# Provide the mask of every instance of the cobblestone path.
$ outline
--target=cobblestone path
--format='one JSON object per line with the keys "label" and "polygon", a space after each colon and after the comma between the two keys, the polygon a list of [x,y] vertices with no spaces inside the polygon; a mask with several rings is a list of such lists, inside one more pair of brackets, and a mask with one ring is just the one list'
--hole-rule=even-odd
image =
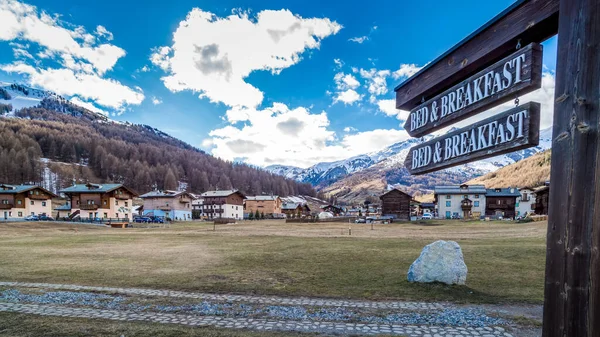
{"label": "cobblestone path", "polygon": [[[373,335],[384,334],[417,337],[465,337],[470,336],[493,337],[513,337],[502,326],[472,327],[413,325],[375,324],[348,322],[253,318],[245,317],[224,317],[220,316],[124,310],[113,310],[50,304],[20,303],[4,302],[0,298],[0,312],[11,312],[53,316],[104,319],[124,321],[138,321],[195,326],[210,326],[235,329],[276,330],[294,331],[344,335]],[[309,298],[292,298],[265,296],[228,295],[131,288],[119,288],[97,287],[57,284],[11,282],[0,282],[0,287],[33,288],[72,291],[90,291],[132,295],[183,298],[258,304],[331,307],[338,307],[408,311],[417,310],[438,311],[450,306],[450,304],[435,303],[387,301],[383,302],[369,301],[355,301]]]}

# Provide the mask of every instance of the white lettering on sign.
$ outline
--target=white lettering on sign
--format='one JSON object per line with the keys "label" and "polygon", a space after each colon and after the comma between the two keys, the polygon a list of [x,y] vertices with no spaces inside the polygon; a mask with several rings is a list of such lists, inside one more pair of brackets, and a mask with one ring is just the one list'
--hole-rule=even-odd
{"label": "white lettering on sign", "polygon": [[468,83],[431,102],[431,111],[427,106],[422,107],[411,114],[410,130],[413,131],[425,126],[430,120],[435,121],[438,119],[437,112],[438,105],[441,109],[441,114],[438,118],[443,118],[468,107],[471,105],[507,89],[520,82],[522,77],[522,67],[525,62],[525,53],[505,62],[502,68],[502,73],[492,70]]}
{"label": "white lettering on sign", "polygon": [[425,167],[431,164],[439,164],[454,158],[468,155],[475,152],[492,148],[505,143],[514,141],[524,137],[525,123],[529,116],[527,110],[524,110],[509,114],[506,118],[489,122],[485,124],[468,128],[464,131],[447,137],[442,137],[432,145],[427,145],[411,149],[412,158],[411,167],[412,170]]}

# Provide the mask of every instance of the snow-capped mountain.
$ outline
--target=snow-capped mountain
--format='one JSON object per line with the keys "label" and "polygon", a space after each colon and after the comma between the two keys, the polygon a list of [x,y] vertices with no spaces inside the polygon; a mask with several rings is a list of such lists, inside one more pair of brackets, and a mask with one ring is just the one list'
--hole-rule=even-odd
{"label": "snow-capped mountain", "polygon": [[[50,91],[32,88],[22,84],[14,83],[0,82],[0,114],[5,113],[10,116],[20,109],[41,106],[52,110],[76,115],[81,114],[88,114],[106,120],[106,116],[100,113],[94,111],[90,111],[87,107],[79,105],[76,103]],[[5,108],[1,108],[2,104]]]}
{"label": "snow-capped mountain", "polygon": [[[369,168],[375,167],[383,171],[402,168],[405,160],[411,147],[430,140],[433,136],[427,136],[422,138],[414,138],[388,146],[382,150],[357,156],[344,160],[320,163],[306,169],[291,166],[273,165],[266,167],[269,172],[321,187],[325,187],[345,177]],[[550,148],[552,140],[552,129],[548,128],[540,131],[540,138],[539,145],[535,147],[470,163],[447,169],[446,172],[456,174],[465,178],[471,178],[488,173]],[[393,185],[399,182],[389,182]]]}

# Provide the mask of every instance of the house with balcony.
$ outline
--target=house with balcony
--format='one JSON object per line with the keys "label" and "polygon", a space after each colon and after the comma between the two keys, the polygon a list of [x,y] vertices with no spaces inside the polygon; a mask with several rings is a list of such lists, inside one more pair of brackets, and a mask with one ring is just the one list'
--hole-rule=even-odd
{"label": "house with balcony", "polygon": [[267,195],[261,195],[259,196],[250,196],[246,197],[245,202],[245,213],[251,213],[255,214],[257,210],[261,214],[263,214],[269,218],[278,218],[283,217],[282,209],[281,208],[283,202],[279,196]]}
{"label": "house with balcony", "polygon": [[23,220],[26,216],[33,215],[43,215],[52,216],[52,199],[59,196],[39,186],[33,185],[16,185],[0,184],[0,220],[13,221]]}
{"label": "house with balcony", "polygon": [[148,216],[157,216],[177,221],[192,220],[192,203],[195,199],[195,196],[185,191],[173,191],[169,190],[163,191],[156,190],[144,194],[139,197],[144,200],[143,211],[143,215]]}
{"label": "house with balcony", "polygon": [[244,199],[247,197],[238,190],[219,190],[217,191],[207,191],[199,196],[204,200],[201,206],[202,212],[202,216],[208,219],[224,218],[242,220],[244,212]]}
{"label": "house with balcony", "polygon": [[284,213],[285,214],[287,218],[294,218],[303,217],[311,215],[311,211],[310,207],[306,204],[301,203],[297,202],[286,202],[282,204],[282,213]]}
{"label": "house with balcony", "polygon": [[524,216],[533,212],[534,211],[534,207],[536,200],[536,194],[532,188],[522,188],[518,190],[520,194],[516,201],[516,216]]}
{"label": "house with balcony", "polygon": [[78,217],[82,218],[97,219],[115,219],[131,221],[133,217],[133,198],[139,196],[134,191],[121,184],[102,184],[88,183],[86,184],[76,184],[67,188],[63,189],[59,192],[65,195],[69,200],[71,207],[69,218],[73,219]]}
{"label": "house with balcony", "polygon": [[508,187],[510,188],[501,188],[487,189],[486,194],[486,206],[485,213],[486,217],[495,218],[516,218],[516,209],[517,199],[522,196],[517,188]]}
{"label": "house with balcony", "polygon": [[478,219],[482,216],[486,214],[486,195],[487,191],[484,185],[471,185],[464,184],[460,185],[440,186],[434,187],[434,202],[437,206],[437,217],[442,219],[461,218],[465,219],[470,218],[474,218]]}

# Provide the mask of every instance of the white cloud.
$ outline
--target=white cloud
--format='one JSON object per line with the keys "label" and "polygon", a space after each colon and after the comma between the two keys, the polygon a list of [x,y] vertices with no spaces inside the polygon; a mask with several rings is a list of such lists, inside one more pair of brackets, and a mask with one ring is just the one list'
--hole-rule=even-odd
{"label": "white cloud", "polygon": [[143,66],[143,67],[137,70],[137,72],[146,72],[150,71],[150,68],[146,65]]}
{"label": "white cloud", "polygon": [[344,63],[341,59],[336,58],[335,60],[334,58],[334,62],[336,66],[336,69],[339,69],[343,67]]}
{"label": "white cloud", "polygon": [[373,26],[370,30],[368,35],[353,37],[348,40],[359,44],[365,43],[363,42],[370,40],[370,36],[378,29],[378,26]]}
{"label": "white cloud", "polygon": [[342,102],[347,105],[351,105],[363,99],[363,95],[358,94],[355,90],[351,89],[347,89],[338,93],[336,97],[334,97],[334,103],[341,102]]}
{"label": "white cloud", "polygon": [[415,64],[401,64],[398,70],[394,71],[392,75],[394,79],[405,78],[411,77],[412,76],[422,69],[424,67],[420,67]]}
{"label": "white cloud", "polygon": [[163,103],[162,100],[156,97],[152,97],[152,102],[154,105],[158,105]]}
{"label": "white cloud", "polygon": [[94,74],[76,72],[70,69],[37,69],[32,66],[19,62],[13,64],[0,66],[0,70],[28,75],[30,84],[34,86],[38,86],[64,96],[77,96],[94,102],[99,105],[120,110],[127,104],[139,104],[143,101],[144,96],[140,89],[135,90],[123,85],[119,82],[115,80],[102,78]]}
{"label": "white cloud", "polygon": [[349,133],[349,132],[353,132],[357,131],[357,129],[353,127],[349,126],[344,128],[344,132]]}
{"label": "white cloud", "polygon": [[301,167],[307,167],[323,161],[333,161],[368,152],[379,150],[389,145],[407,138],[406,133],[402,130],[375,130],[359,133],[347,134],[340,141],[333,131],[329,130],[329,120],[325,112],[315,114],[302,106],[292,110],[282,103],[274,103],[272,107],[262,110],[243,108],[234,108],[229,110],[226,115],[227,121],[231,123],[244,122],[243,125],[237,126],[230,125],[211,131],[208,138],[201,143],[204,148],[212,148],[212,154],[227,160],[242,160],[250,164],[262,166],[274,164],[294,165]]}
{"label": "white cloud", "polygon": [[372,152],[380,150],[388,146],[411,138],[405,130],[385,129],[376,129],[370,131],[362,132],[345,136],[341,143],[347,151],[351,151],[354,155]]}
{"label": "white cloud", "polygon": [[376,102],[376,97],[382,95],[386,94],[388,92],[387,79],[391,73],[389,70],[378,70],[373,68],[368,70],[362,69],[361,68],[359,72],[361,77],[368,81],[367,82],[368,92],[371,94],[370,99],[371,104]]}
{"label": "white cloud", "polygon": [[354,37],[349,39],[349,41],[359,43],[357,44],[361,44],[366,41],[369,40],[369,36],[362,36],[358,37]]}
{"label": "white cloud", "polygon": [[80,98],[75,96],[69,100],[74,104],[87,109],[93,112],[104,115],[108,116],[108,112],[105,111],[97,107],[92,103],[81,100]]}
{"label": "white cloud", "polygon": [[81,27],[71,29],[65,28],[59,20],[43,11],[39,13],[36,7],[13,0],[1,0],[0,5],[0,40],[9,41],[18,39],[35,43],[46,50],[46,52],[61,55],[68,55],[88,62],[101,74],[113,68],[119,58],[125,56],[125,50],[110,44],[91,45],[95,39],[93,35],[89,34]]}
{"label": "white cloud", "polygon": [[221,102],[228,106],[257,107],[263,101],[263,92],[244,80],[254,71],[265,70],[276,74],[300,61],[302,53],[309,49],[319,48],[321,40],[339,31],[343,26],[326,18],[314,18],[306,19],[294,14],[288,10],[265,10],[252,17],[246,12],[236,11],[230,16],[222,17],[195,7],[174,33],[172,46],[157,48],[150,58],[152,62],[168,73],[162,79],[166,87],[173,92],[191,90],[200,93],[200,98],[206,97],[212,102]]}
{"label": "white cloud", "polygon": [[334,81],[336,84],[336,94],[333,100],[334,103],[340,102],[351,105],[356,102],[362,100],[363,95],[358,94],[358,92],[354,89],[359,88],[360,84],[356,78],[351,74],[345,74],[341,72],[334,75]]}
{"label": "white cloud", "polygon": [[[139,104],[145,98],[141,90],[134,90],[114,80],[103,78],[104,74],[113,68],[118,60],[125,55],[125,51],[119,47],[108,43],[98,44],[95,36],[87,32],[83,27],[60,21],[57,14],[52,16],[36,7],[13,0],[0,0],[0,41],[11,41],[15,57],[35,64],[34,65],[19,61],[0,66],[1,70],[27,75],[30,84],[66,96],[75,96],[92,101],[96,104],[122,111],[127,104]],[[102,26],[97,26],[95,33],[100,37],[104,37],[109,41],[113,35]],[[40,61],[50,59],[59,63],[63,67],[51,68],[40,66]],[[37,60],[27,51],[31,45],[38,47]],[[21,42],[18,46],[15,40]]]}
{"label": "white cloud", "polygon": [[98,25],[96,29],[96,32],[97,36],[104,37],[109,41],[113,40],[113,34],[104,27],[105,26]]}
{"label": "white cloud", "polygon": [[377,103],[379,110],[388,116],[395,117],[399,120],[404,121],[408,118],[409,112],[410,111],[396,109],[395,105],[396,101],[395,99],[385,99],[381,100],[378,100]]}

